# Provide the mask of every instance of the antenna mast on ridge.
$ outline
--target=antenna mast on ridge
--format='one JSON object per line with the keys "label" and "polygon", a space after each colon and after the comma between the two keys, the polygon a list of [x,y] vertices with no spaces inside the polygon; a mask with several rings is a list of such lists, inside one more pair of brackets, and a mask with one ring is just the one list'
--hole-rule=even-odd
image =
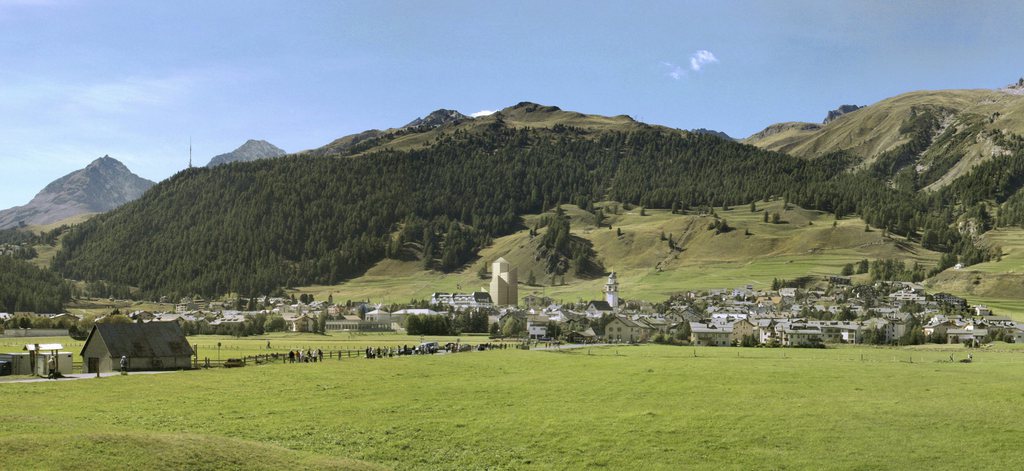
{"label": "antenna mast on ridge", "polygon": [[191,169],[192,167],[192,146],[191,139],[190,137],[189,144],[189,161],[188,168]]}

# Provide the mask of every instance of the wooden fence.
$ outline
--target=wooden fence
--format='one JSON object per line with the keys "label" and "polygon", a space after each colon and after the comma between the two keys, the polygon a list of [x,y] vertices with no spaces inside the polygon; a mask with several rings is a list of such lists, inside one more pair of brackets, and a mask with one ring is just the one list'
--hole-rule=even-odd
{"label": "wooden fence", "polygon": [[[221,359],[212,359],[205,357],[201,359],[194,357],[194,368],[210,368],[230,366],[244,366],[252,364],[300,363],[299,357],[289,360],[288,353],[275,352],[267,354],[245,355],[240,357]],[[340,350],[323,351],[323,359],[317,358],[317,362],[339,361],[349,359],[366,358],[366,349],[346,349]],[[393,348],[389,354],[385,354],[386,350],[382,349],[382,358],[405,356],[417,356],[410,354],[401,354]],[[489,344],[496,346],[505,345],[505,349],[515,348],[516,343],[508,342],[495,342]],[[471,346],[467,352],[454,352],[440,351],[450,353],[463,353],[476,352],[479,345],[462,344]],[[241,360],[241,365],[233,364],[236,360]],[[376,348],[371,349],[376,352]],[[309,362],[314,361],[310,358]],[[304,363],[308,361],[300,361]]]}

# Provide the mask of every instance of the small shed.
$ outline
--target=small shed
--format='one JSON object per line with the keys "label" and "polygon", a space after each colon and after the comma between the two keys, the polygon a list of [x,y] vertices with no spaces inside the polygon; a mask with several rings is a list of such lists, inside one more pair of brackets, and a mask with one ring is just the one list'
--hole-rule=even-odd
{"label": "small shed", "polygon": [[40,376],[46,376],[49,374],[48,367],[48,362],[51,356],[56,358],[56,371],[62,374],[66,373],[68,374],[72,373],[72,368],[73,356],[71,352],[63,352],[63,344],[26,344],[23,350],[28,352],[31,371],[27,374],[34,374]]}
{"label": "small shed", "polygon": [[194,352],[179,324],[175,322],[152,322],[150,323],[112,324],[95,324],[82,349],[83,373],[111,372],[119,369],[121,356],[128,358],[128,370],[139,371],[189,369],[192,365],[191,358]]}

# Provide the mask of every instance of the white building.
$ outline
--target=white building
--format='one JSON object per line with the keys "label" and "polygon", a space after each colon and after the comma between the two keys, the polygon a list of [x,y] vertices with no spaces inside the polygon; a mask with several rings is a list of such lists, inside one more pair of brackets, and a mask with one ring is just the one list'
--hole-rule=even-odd
{"label": "white building", "polygon": [[443,305],[450,306],[453,310],[458,310],[480,308],[488,308],[493,307],[492,297],[489,293],[480,291],[471,293],[433,293],[430,302],[433,305]]}
{"label": "white building", "polygon": [[495,306],[514,306],[518,304],[518,299],[517,272],[516,268],[510,266],[509,262],[503,258],[499,258],[492,264],[492,279],[490,285],[490,296],[492,301]]}
{"label": "white building", "polygon": [[617,308],[619,299],[618,294],[618,284],[615,272],[611,272],[608,278],[608,280],[604,288],[606,302],[613,308]]}

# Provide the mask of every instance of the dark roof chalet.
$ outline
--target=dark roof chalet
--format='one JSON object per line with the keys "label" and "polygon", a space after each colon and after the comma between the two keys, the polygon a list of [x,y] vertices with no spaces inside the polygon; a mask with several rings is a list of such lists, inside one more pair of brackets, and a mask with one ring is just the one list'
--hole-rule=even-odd
{"label": "dark roof chalet", "polygon": [[593,307],[596,311],[609,312],[614,310],[607,301],[594,300],[589,302],[588,307]]}
{"label": "dark roof chalet", "polygon": [[192,356],[194,352],[179,324],[175,322],[152,322],[154,323],[106,324],[95,324],[83,347],[82,354],[94,337],[99,336],[107,348],[112,358],[126,356],[130,358]]}

